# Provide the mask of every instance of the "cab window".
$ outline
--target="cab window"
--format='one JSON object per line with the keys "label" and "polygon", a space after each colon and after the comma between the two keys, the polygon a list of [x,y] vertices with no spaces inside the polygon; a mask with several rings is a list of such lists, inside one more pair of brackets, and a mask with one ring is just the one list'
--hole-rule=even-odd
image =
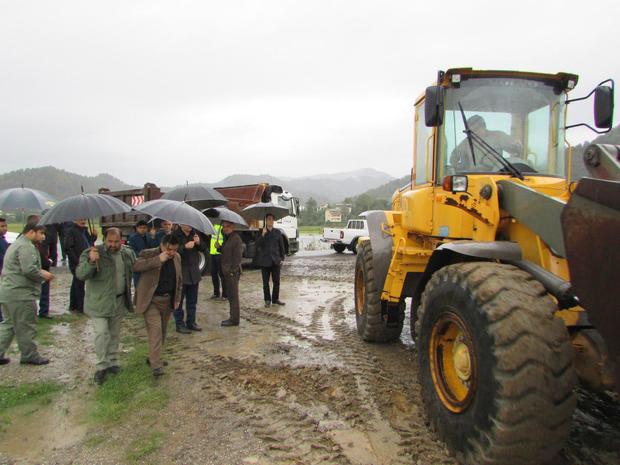
{"label": "cab window", "polygon": [[427,156],[432,157],[432,140],[428,140],[432,135],[432,128],[428,128],[425,123],[424,102],[423,100],[416,106],[415,121],[415,165],[414,182],[417,186],[432,181],[432,167],[430,159],[427,164]]}

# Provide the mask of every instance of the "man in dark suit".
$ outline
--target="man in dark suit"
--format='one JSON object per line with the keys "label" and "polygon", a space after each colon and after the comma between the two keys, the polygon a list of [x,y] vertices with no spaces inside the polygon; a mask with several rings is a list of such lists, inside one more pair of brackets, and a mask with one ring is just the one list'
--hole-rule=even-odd
{"label": "man in dark suit", "polygon": [[161,351],[165,341],[168,323],[171,315],[174,310],[180,303],[182,292],[182,271],[181,258],[177,251],[179,246],[178,237],[171,235],[162,236],[159,247],[142,250],[132,269],[141,274],[136,291],[136,313],[143,314],[148,337],[149,355],[147,360],[153,371],[153,375],[157,377],[163,375],[163,367],[165,363],[161,359]]}
{"label": "man in dark suit", "polygon": [[[174,313],[177,332],[187,334],[193,331],[201,331],[202,329],[197,325],[196,318],[196,310],[198,295],[199,284],[201,279],[200,258],[200,251],[206,257],[208,253],[207,244],[202,240],[200,236],[191,226],[185,225],[181,225],[179,229],[172,234],[179,239],[179,253],[181,257],[183,284],[183,292],[180,303]],[[183,309],[183,301],[185,301],[186,313]]]}
{"label": "man in dark suit", "polygon": [[79,263],[82,252],[93,246],[97,238],[96,233],[92,233],[87,230],[87,219],[77,219],[70,228],[67,229],[63,246],[67,253],[70,270],[73,276],[70,293],[70,297],[69,310],[84,313],[85,282],[76,277],[76,269]]}
{"label": "man in dark suit", "polygon": [[[274,216],[271,214],[266,214],[265,223],[266,223],[261,235],[256,242],[257,250],[257,264],[262,268],[262,277],[265,307],[270,307],[272,304],[277,305],[286,305],[279,299],[280,281],[280,274],[281,264],[285,257],[285,252],[284,239],[281,231],[274,227]],[[270,276],[273,282],[273,292],[270,292]]]}
{"label": "man in dark suit", "polygon": [[234,231],[234,226],[231,222],[222,221],[222,231],[224,235],[224,244],[219,248],[221,256],[221,267],[224,280],[224,287],[226,290],[229,303],[230,313],[229,319],[222,321],[221,326],[238,326],[240,318],[239,293],[239,281],[242,269],[241,264],[243,249],[243,242],[239,234]]}

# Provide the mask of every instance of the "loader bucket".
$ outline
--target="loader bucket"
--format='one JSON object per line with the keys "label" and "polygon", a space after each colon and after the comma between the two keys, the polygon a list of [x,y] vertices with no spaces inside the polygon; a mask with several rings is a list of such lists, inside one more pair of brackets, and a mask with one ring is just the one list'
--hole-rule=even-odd
{"label": "loader bucket", "polygon": [[610,359],[615,367],[615,377],[616,391],[620,393],[620,182],[588,178],[582,178],[563,211],[561,217],[563,233],[573,289],[580,301],[580,305],[587,310],[589,320],[599,331],[606,343]]}

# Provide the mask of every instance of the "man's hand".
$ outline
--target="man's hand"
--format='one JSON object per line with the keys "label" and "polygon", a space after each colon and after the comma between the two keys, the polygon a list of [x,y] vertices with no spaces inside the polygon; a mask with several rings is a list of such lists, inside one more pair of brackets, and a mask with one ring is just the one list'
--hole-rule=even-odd
{"label": "man's hand", "polygon": [[156,237],[157,229],[154,227],[149,230],[150,237],[154,238]]}
{"label": "man's hand", "polygon": [[53,274],[48,271],[44,270],[41,270],[41,277],[47,282],[49,282],[56,278],[55,277]]}
{"label": "man's hand", "polygon": [[88,258],[89,262],[94,263],[99,260],[100,256],[98,251],[95,247],[91,247],[89,251]]}
{"label": "man's hand", "polygon": [[163,263],[164,263],[170,259],[170,258],[166,252],[161,252],[159,255],[160,262]]}
{"label": "man's hand", "polygon": [[262,231],[262,236],[265,236],[267,233],[267,229],[265,226]]}
{"label": "man's hand", "polygon": [[187,249],[193,249],[195,244],[195,242],[193,241],[189,241],[185,244],[184,248]]}
{"label": "man's hand", "polygon": [[200,238],[196,233],[193,237],[193,242],[197,245],[201,244],[200,243]]}

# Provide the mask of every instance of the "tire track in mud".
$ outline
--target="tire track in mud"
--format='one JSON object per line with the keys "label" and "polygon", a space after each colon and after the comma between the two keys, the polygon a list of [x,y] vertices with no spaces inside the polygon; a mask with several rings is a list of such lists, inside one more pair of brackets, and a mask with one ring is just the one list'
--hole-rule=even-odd
{"label": "tire track in mud", "polygon": [[[340,361],[343,366],[339,369],[355,380],[355,390],[349,394],[365,400],[360,408],[349,411],[344,418],[352,428],[361,428],[377,433],[379,442],[390,442],[394,452],[388,463],[411,463],[412,458],[424,463],[456,463],[448,457],[443,445],[438,445],[424,422],[420,406],[421,398],[414,371],[412,351],[396,344],[378,346],[364,343],[346,321],[352,312],[346,310],[346,302],[350,297],[341,295],[330,299],[314,311],[308,325],[290,317],[261,309],[251,309],[253,315],[249,318],[255,324],[266,324],[274,326]],[[323,334],[333,332],[336,339],[326,339]],[[327,325],[324,317],[327,313]]]}

